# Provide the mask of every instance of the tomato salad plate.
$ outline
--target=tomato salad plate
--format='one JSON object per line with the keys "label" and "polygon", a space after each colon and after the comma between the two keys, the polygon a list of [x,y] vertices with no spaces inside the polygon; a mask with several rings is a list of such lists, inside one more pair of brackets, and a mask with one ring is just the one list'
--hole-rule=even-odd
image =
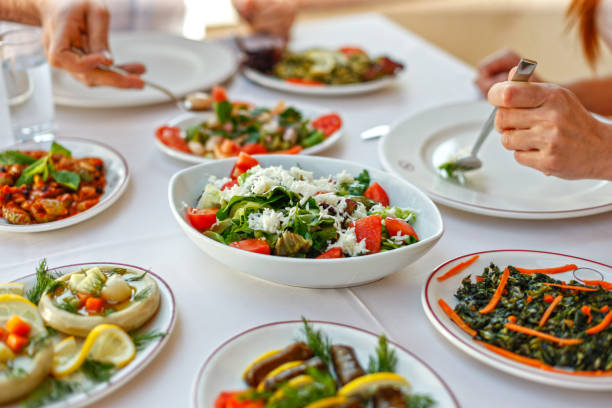
{"label": "tomato salad plate", "polygon": [[343,131],[342,120],[339,115],[322,109],[298,105],[288,104],[283,101],[253,104],[249,102],[229,100],[223,88],[215,87],[210,98],[212,112],[182,115],[170,121],[156,130],[155,139],[157,147],[167,155],[183,161],[196,164],[236,156],[242,151],[251,154],[264,154],[268,153],[285,154],[315,154],[329,147],[341,138]]}
{"label": "tomato salad plate", "polygon": [[34,273],[0,285],[0,405],[33,407],[86,406],[113,392],[143,370],[161,350],[166,343],[175,323],[175,301],[172,291],[162,279],[150,271],[134,266],[115,263],[82,263],[50,269],[43,259]]}
{"label": "tomato salad plate", "polygon": [[129,178],[127,162],[117,151],[103,144],[83,139],[71,138],[64,138],[56,141],[34,142],[26,142],[9,147],[0,152],[0,231],[15,232],[36,232],[60,229],[86,220],[100,213],[112,205],[122,194],[127,186]]}
{"label": "tomato salad plate", "polygon": [[434,246],[443,233],[442,219],[435,205],[419,190],[395,177],[376,169],[365,168],[360,164],[315,156],[270,155],[253,156],[241,152],[238,157],[197,165],[174,174],[169,186],[169,199],[172,212],[185,233],[204,252],[231,268],[264,279],[289,285],[320,288],[353,286],[377,280],[414,262]]}
{"label": "tomato salad plate", "polygon": [[282,407],[333,408],[348,407],[357,408],[369,406],[407,408],[411,407],[434,408],[459,407],[456,399],[446,384],[424,361],[399,345],[387,340],[385,336],[347,325],[332,322],[310,321],[275,322],[253,328],[235,336],[224,343],[209,357],[201,369],[194,385],[193,396],[193,408],[227,408],[232,407],[271,408]]}
{"label": "tomato salad plate", "polygon": [[337,49],[327,49],[313,48],[298,52],[288,51],[281,52],[268,49],[246,51],[247,56],[243,73],[250,80],[263,86],[285,92],[324,96],[361,94],[370,92],[384,88],[394,83],[404,67],[400,62],[394,60],[387,56],[370,56],[363,48],[348,46]]}
{"label": "tomato salad plate", "polygon": [[601,180],[566,180],[546,176],[538,171],[519,164],[515,161],[512,152],[505,150],[500,141],[502,136],[494,130],[489,138],[485,141],[479,154],[483,164],[481,168],[464,174],[451,171],[450,175],[445,171],[456,159],[468,155],[483,124],[491,112],[492,106],[485,101],[447,105],[427,110],[397,123],[379,144],[379,157],[385,169],[413,183],[422,189],[436,202],[465,211],[490,216],[525,219],[555,219],[577,217],[606,212],[612,210],[612,183]]}
{"label": "tomato salad plate", "polygon": [[517,377],[554,386],[584,390],[612,390],[612,266],[578,257],[548,252],[521,250],[496,250],[465,255],[442,264],[430,275],[423,292],[422,301],[427,317],[437,330],[454,345],[479,361]]}

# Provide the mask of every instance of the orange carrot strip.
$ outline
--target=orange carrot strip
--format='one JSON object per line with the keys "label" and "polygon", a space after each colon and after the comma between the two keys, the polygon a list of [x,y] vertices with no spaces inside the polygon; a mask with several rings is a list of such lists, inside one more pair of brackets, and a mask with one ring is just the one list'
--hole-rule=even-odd
{"label": "orange carrot strip", "polygon": [[539,327],[545,326],[544,325],[550,316],[554,309],[562,299],[564,297],[561,295],[557,295],[551,303],[542,316],[538,324]]}
{"label": "orange carrot strip", "polygon": [[477,332],[471,328],[468,324],[464,322],[462,318],[442,299],[439,299],[438,304],[447,315],[462,329],[471,336],[473,337],[477,335]]}
{"label": "orange carrot strip", "polygon": [[530,303],[533,299],[531,295],[529,295],[526,299],[526,303]]}
{"label": "orange carrot strip", "polygon": [[438,277],[437,278],[438,281],[442,281],[451,277],[459,273],[465,269],[477,260],[480,256],[476,255],[471,258],[465,261],[458,264],[452,268],[444,274]]}
{"label": "orange carrot strip", "polygon": [[551,366],[546,366],[541,368],[542,369],[557,373],[576,376],[584,376],[595,377],[608,376],[612,376],[612,371],[605,371],[601,370],[593,371],[572,371],[561,369],[556,368]]}
{"label": "orange carrot strip", "polygon": [[509,268],[506,268],[503,273],[500,280],[499,284],[493,296],[488,304],[483,308],[478,313],[484,314],[488,313],[494,310],[501,297],[508,279],[510,272]]}
{"label": "orange carrot strip", "polygon": [[573,345],[578,344],[584,341],[581,339],[569,339],[556,337],[545,333],[540,332],[536,330],[526,327],[510,323],[506,323],[505,327],[510,330],[529,335],[542,338],[542,339],[554,342],[560,345]]}
{"label": "orange carrot strip", "polygon": [[547,365],[541,361],[534,358],[526,357],[504,349],[490,344],[488,343],[476,340],[476,343],[480,344],[489,350],[505,357],[519,362],[531,366],[538,368],[542,368]]}
{"label": "orange carrot strip", "polygon": [[581,312],[587,316],[588,316],[587,324],[588,322],[589,324],[592,320],[591,307],[587,305],[583,305],[581,308]]}
{"label": "orange carrot strip", "polygon": [[578,267],[574,264],[568,264],[563,266],[550,268],[531,269],[523,268],[514,268],[524,274],[533,274],[537,273],[548,274],[553,274],[566,272],[571,271],[578,269]]}
{"label": "orange carrot strip", "polygon": [[607,290],[612,290],[612,283],[600,280],[584,280],[583,282],[588,285],[594,286],[598,286],[599,285],[603,288]]}
{"label": "orange carrot strip", "polygon": [[600,310],[600,312],[605,313],[607,313],[609,310],[610,309],[608,305],[603,306]]}
{"label": "orange carrot strip", "polygon": [[609,312],[603,319],[600,323],[586,330],[587,335],[588,334],[595,334],[600,332],[607,328],[612,321],[612,312]]}
{"label": "orange carrot strip", "polygon": [[544,282],[543,285],[555,287],[559,287],[559,288],[576,290],[583,291],[595,291],[599,290],[597,288],[593,288],[578,286],[569,285],[563,284],[559,284]]}

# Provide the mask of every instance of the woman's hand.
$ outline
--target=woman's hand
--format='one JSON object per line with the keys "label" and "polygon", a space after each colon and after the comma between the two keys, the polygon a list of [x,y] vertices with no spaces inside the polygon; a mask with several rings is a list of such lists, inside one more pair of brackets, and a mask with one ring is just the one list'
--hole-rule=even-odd
{"label": "woman's hand", "polygon": [[[124,75],[99,69],[95,66],[102,65],[113,65],[113,60],[109,50],[108,39],[109,22],[110,18],[108,11],[102,2],[97,0],[40,0],[39,9],[43,34],[43,43],[46,50],[47,58],[51,65],[67,71],[80,81],[89,86],[111,86],[121,88],[141,88],[145,85],[138,76],[146,71],[144,65],[136,63],[123,66],[130,74]],[[82,56],[72,52],[71,47],[75,47],[85,52]]]}
{"label": "woman's hand", "polygon": [[612,180],[612,127],[597,120],[587,111],[571,91],[556,85],[540,83],[523,83],[506,81],[495,85],[489,90],[488,98],[491,103],[499,107],[495,123],[497,129],[502,135],[502,144],[509,150],[513,150],[516,161],[546,174],[566,179],[601,179]]}
{"label": "woman's hand", "polygon": [[[486,96],[492,86],[497,83],[506,81],[511,70],[520,63],[521,57],[511,50],[503,50],[484,59],[477,67],[477,76],[474,83],[481,89],[482,94]],[[536,82],[541,82],[541,80],[534,74],[530,80]]]}
{"label": "woman's hand", "polygon": [[238,13],[250,26],[254,32],[264,34],[279,36],[287,40],[297,12],[297,5],[295,0],[233,0],[234,6]]}

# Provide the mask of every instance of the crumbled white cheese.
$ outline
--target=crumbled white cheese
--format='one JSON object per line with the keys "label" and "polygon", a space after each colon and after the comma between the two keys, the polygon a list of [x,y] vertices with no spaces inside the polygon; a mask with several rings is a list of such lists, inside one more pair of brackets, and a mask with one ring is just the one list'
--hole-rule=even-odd
{"label": "crumbled white cheese", "polygon": [[346,183],[349,184],[354,182],[355,180],[353,176],[345,170],[344,170],[336,175],[336,180],[338,184],[342,184]]}
{"label": "crumbled white cheese", "polygon": [[389,237],[396,243],[400,244],[404,242],[410,238],[410,236],[408,235],[401,235],[401,233],[402,232],[398,231],[397,235]]}
{"label": "crumbled white cheese", "polygon": [[251,213],[248,218],[249,227],[255,230],[259,230],[270,233],[279,233],[280,231],[281,224],[285,218],[282,212],[277,212],[271,209],[266,208],[260,213]]}
{"label": "crumbled white cheese", "polygon": [[342,252],[350,256],[355,256],[369,252],[366,247],[366,243],[365,238],[358,242],[356,236],[354,228],[348,228],[345,232],[339,231],[339,237],[337,241],[329,246],[328,249],[338,247],[342,249]]}
{"label": "crumbled white cheese", "polygon": [[304,170],[294,166],[290,168],[289,173],[290,175],[296,179],[301,180],[313,181],[313,173],[309,171]]}
{"label": "crumbled white cheese", "polygon": [[279,124],[277,120],[271,120],[263,125],[261,128],[264,131],[268,133],[276,133],[279,129]]}
{"label": "crumbled white cheese", "polygon": [[214,185],[216,188],[221,189],[221,187],[230,181],[231,181],[231,179],[227,177],[218,178],[215,176],[210,176],[208,180],[208,183]]}

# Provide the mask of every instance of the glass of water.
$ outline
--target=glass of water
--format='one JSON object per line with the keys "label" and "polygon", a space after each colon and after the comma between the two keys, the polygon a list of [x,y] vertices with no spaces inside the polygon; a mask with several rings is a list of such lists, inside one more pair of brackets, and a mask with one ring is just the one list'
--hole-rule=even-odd
{"label": "glass of water", "polygon": [[5,32],[0,37],[0,58],[5,89],[14,139],[19,142],[33,140],[37,141],[53,139],[54,135],[54,111],[50,68],[45,56],[44,49],[41,41],[42,33],[39,28],[24,28]]}

